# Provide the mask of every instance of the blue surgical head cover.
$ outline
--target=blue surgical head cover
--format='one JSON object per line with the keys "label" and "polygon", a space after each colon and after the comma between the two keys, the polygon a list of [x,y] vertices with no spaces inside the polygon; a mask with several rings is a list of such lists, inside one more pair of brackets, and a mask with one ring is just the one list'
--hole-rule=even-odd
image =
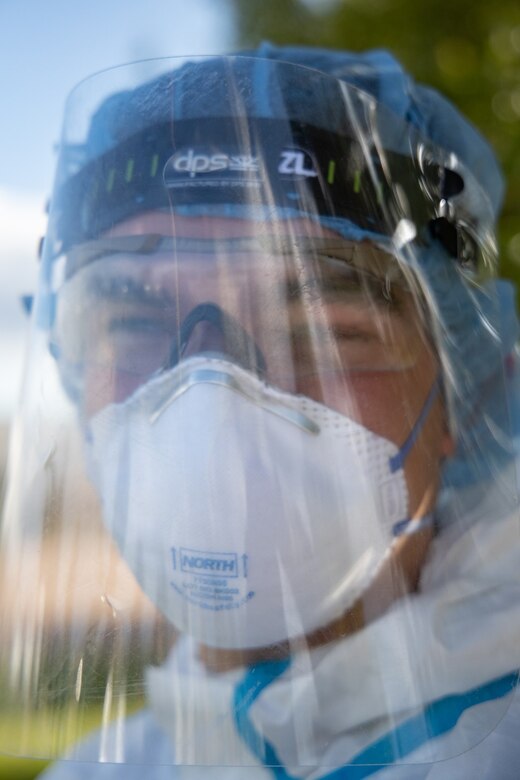
{"label": "blue surgical head cover", "polygon": [[[445,486],[458,489],[485,482],[494,477],[514,459],[513,444],[520,428],[518,401],[518,381],[511,356],[519,333],[513,287],[504,281],[487,282],[481,289],[468,284],[457,265],[440,244],[433,241],[430,246],[415,249],[416,266],[434,312],[436,339],[443,365],[443,377],[452,419],[455,423],[457,446],[455,454],[446,461],[443,473]],[[242,53],[258,60],[255,85],[248,109],[254,116],[277,117],[279,96],[269,77],[270,69],[265,67],[265,60],[275,60],[309,68],[309,79],[314,70],[330,75],[370,95],[435,145],[454,155],[472,173],[479,191],[475,199],[483,198],[495,218],[499,212],[503,195],[503,181],[499,166],[489,145],[472,125],[444,98],[432,89],[416,84],[390,53],[380,50],[356,53],[293,46],[279,47],[264,43],[255,50]],[[129,126],[164,120],[164,93],[171,88],[172,75],[166,74],[132,91],[117,93],[103,103],[93,118],[84,151],[84,160],[94,159],[119,142]],[[192,68],[188,62],[174,92],[173,114],[178,118],[209,117],[217,115],[221,97],[219,84],[224,74],[209,60]],[[313,122],[327,122],[327,110],[317,121],[316,106],[306,102],[305,81],[300,78],[288,91],[291,96],[289,110],[291,119]],[[346,220],[325,217],[320,221],[347,237],[356,240],[367,238],[367,233]],[[240,205],[221,204],[219,214],[240,217]],[[282,110],[288,111],[286,93]],[[342,128],[326,127],[336,132]]]}

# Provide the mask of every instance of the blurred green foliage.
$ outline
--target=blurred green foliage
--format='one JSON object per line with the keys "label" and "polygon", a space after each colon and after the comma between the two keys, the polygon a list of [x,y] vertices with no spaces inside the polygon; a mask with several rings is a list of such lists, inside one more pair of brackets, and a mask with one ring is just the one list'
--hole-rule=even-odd
{"label": "blurred green foliage", "polygon": [[0,780],[33,780],[38,774],[42,772],[46,765],[46,762],[33,759],[22,759],[0,756]]}
{"label": "blurred green foliage", "polygon": [[265,39],[280,44],[303,44],[359,51],[371,48],[384,48],[392,51],[418,81],[435,87],[454,102],[493,144],[507,177],[508,187],[499,229],[502,273],[520,282],[520,3],[509,0],[421,0],[263,0],[232,0],[236,14],[239,44],[247,48]]}

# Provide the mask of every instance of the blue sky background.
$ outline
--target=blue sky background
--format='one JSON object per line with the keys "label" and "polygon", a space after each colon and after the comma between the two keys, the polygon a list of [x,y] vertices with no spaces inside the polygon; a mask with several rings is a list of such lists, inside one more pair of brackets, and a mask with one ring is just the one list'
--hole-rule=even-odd
{"label": "blue sky background", "polygon": [[220,53],[234,49],[234,24],[227,0],[0,0],[0,360],[0,422],[12,414],[18,393],[27,325],[18,302],[19,296],[33,289],[37,272],[36,248],[45,224],[44,207],[52,186],[56,145],[58,141],[66,96],[77,82],[96,71],[133,60],[165,56]]}

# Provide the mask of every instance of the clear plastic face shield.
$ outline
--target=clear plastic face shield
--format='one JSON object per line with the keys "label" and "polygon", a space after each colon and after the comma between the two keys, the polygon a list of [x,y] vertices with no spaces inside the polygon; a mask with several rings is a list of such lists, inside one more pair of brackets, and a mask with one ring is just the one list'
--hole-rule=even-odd
{"label": "clear plastic face shield", "polygon": [[[38,294],[22,405],[14,432],[0,548],[4,634],[0,650],[3,701],[25,722],[17,743],[2,746],[12,752],[48,756],[74,751],[83,733],[97,724],[95,759],[132,762],[136,744],[147,744],[146,727],[129,714],[145,706],[168,736],[168,758],[145,757],[151,763],[328,767],[356,763],[369,741],[348,745],[332,759],[317,737],[323,712],[356,694],[359,713],[345,712],[339,730],[360,733],[369,722],[379,738],[413,715],[420,744],[432,734],[426,708],[435,699],[451,693],[452,658],[443,643],[455,624],[449,604],[442,602],[433,618],[418,602],[422,570],[437,531],[439,497],[457,491],[442,475],[466,435],[463,414],[479,415],[479,400],[467,400],[472,377],[460,370],[463,352],[442,311],[445,296],[454,295],[453,311],[470,312],[487,346],[493,391],[503,402],[488,451],[494,486],[504,503],[515,501],[502,348],[497,332],[498,302],[482,280],[482,269],[491,265],[493,248],[484,196],[474,219],[473,179],[454,157],[433,147],[369,96],[309,69],[261,60],[225,59],[156,66],[167,74],[147,83],[129,67],[97,75],[77,88],[69,102]],[[493,729],[508,705],[502,696],[471,734],[474,745]],[[466,440],[466,461],[483,459],[483,433]],[[410,760],[398,739],[386,763]],[[468,660],[463,669],[468,689],[479,681]],[[472,746],[466,743],[446,746],[445,758]],[[282,728],[278,716],[286,706],[292,713]]]}

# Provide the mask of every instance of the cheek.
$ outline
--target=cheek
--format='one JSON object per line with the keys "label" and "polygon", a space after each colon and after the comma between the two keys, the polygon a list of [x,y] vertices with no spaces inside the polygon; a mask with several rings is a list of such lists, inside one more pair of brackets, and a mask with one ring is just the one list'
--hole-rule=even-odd
{"label": "cheek", "polygon": [[433,360],[423,360],[412,368],[404,371],[368,372],[353,373],[338,377],[310,378],[300,384],[297,391],[355,420],[373,432],[390,440],[398,446],[402,445],[410,433],[419,416],[437,375],[437,366]]}
{"label": "cheek", "polygon": [[99,367],[89,367],[85,377],[85,394],[84,409],[86,416],[90,418],[107,406],[114,403],[121,403],[133,393],[142,383],[142,377],[136,375],[115,370],[105,366]]}

